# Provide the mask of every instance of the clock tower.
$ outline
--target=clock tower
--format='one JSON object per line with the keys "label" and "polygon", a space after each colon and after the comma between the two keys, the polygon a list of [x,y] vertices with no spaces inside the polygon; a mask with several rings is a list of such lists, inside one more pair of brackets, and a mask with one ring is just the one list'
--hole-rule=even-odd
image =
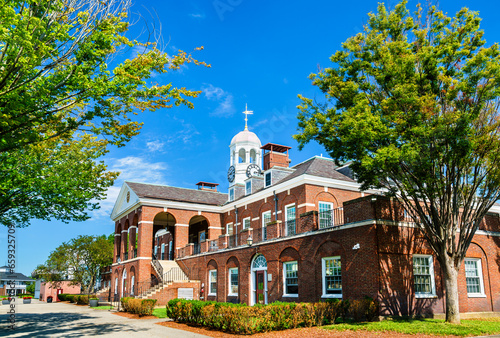
{"label": "clock tower", "polygon": [[255,133],[248,130],[247,122],[248,120],[248,115],[253,113],[247,109],[243,112],[245,115],[245,129],[234,136],[230,144],[230,166],[228,170],[228,179],[230,188],[236,185],[243,186],[246,179],[252,176],[259,175],[261,174],[262,153],[261,146],[261,142]]}

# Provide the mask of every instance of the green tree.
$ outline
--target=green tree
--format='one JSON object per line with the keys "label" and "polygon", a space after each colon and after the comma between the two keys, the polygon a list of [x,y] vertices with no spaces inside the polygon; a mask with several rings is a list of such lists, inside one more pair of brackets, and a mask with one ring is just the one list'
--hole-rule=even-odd
{"label": "green tree", "polygon": [[299,107],[299,134],[295,136],[301,147],[313,139],[322,144],[338,163],[351,161],[351,167],[363,188],[382,188],[401,202],[425,235],[428,243],[435,253],[443,272],[446,291],[446,321],[460,323],[457,281],[458,273],[474,234],[489,209],[500,196],[500,141],[499,128],[500,52],[497,44],[486,47],[478,15],[464,7],[452,18],[433,7],[424,10],[420,5],[413,15],[406,7],[406,2],[401,2],[390,12],[381,4],[376,14],[369,14],[369,20],[363,32],[349,38],[331,58],[335,66],[311,75],[312,82],[325,94],[326,102],[318,102],[301,96],[302,103]]}
{"label": "green tree", "polygon": [[45,264],[38,266],[36,270],[37,278],[41,278],[47,281],[59,281],[69,279],[75,284],[79,283],[82,287],[85,293],[91,293],[95,291],[96,282],[102,268],[111,264],[112,262],[114,246],[105,235],[99,236],[84,235],[63,243],[50,254]]}
{"label": "green tree", "polygon": [[[104,136],[114,144],[122,145],[139,131],[140,124],[131,120],[130,115],[136,110],[155,109],[183,104],[192,107],[187,98],[194,97],[199,93],[182,88],[176,88],[171,84],[159,85],[151,81],[151,76],[154,72],[162,74],[170,70],[176,70],[185,63],[193,62],[201,64],[182,51],[172,57],[158,49],[155,42],[141,43],[129,40],[125,35],[130,25],[126,20],[130,2],[126,0],[52,0],[30,1],[6,0],[0,8],[0,153],[61,135],[67,135],[79,128]],[[126,47],[140,51],[137,56],[114,66]]]}
{"label": "green tree", "polygon": [[[189,99],[197,96],[199,92],[176,87],[171,84],[159,85],[151,79],[153,75],[177,70],[185,63],[203,64],[184,52],[169,56],[160,50],[154,40],[143,43],[130,40],[125,36],[128,30],[127,14],[130,4],[129,0],[52,0],[30,1],[6,0],[0,7],[0,223],[26,226],[31,218],[49,219],[54,218],[64,221],[87,219],[87,211],[98,208],[98,201],[105,197],[106,188],[112,184],[118,173],[107,172],[104,164],[96,160],[106,153],[110,145],[121,146],[140,131],[141,124],[131,119],[139,111],[167,108],[177,105],[193,106]],[[128,49],[134,57],[118,63]]]}

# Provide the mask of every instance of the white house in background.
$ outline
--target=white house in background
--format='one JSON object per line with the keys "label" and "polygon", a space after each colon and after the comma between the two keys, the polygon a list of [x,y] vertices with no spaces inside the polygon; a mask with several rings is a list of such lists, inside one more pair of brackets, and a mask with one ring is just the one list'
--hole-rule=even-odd
{"label": "white house in background", "polygon": [[0,269],[0,295],[7,295],[10,289],[12,289],[11,285],[14,285],[16,295],[21,294],[26,294],[26,286],[30,283],[34,281],[34,280],[28,277],[21,273],[10,273],[10,268],[7,266],[2,266]]}

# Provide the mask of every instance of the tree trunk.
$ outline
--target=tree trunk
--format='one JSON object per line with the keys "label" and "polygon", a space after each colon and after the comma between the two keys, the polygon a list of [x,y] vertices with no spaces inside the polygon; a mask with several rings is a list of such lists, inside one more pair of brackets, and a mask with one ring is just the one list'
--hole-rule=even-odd
{"label": "tree trunk", "polygon": [[446,293],[446,322],[454,324],[460,324],[459,300],[458,291],[458,271],[454,265],[452,260],[447,257],[444,260],[445,262],[442,267],[444,274],[444,281]]}

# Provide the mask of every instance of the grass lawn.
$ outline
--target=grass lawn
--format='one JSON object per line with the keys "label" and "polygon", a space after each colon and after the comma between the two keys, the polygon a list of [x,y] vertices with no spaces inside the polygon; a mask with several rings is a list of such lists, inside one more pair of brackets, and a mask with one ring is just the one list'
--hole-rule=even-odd
{"label": "grass lawn", "polygon": [[490,335],[500,333],[500,317],[495,318],[462,320],[460,325],[446,324],[444,320],[432,319],[407,319],[401,318],[389,319],[379,322],[349,323],[342,323],[334,325],[323,326],[322,329],[341,331],[349,330],[356,331],[362,330],[371,331],[390,331],[409,334],[449,335],[464,336]]}
{"label": "grass lawn", "polygon": [[166,312],[166,307],[162,307],[164,308],[157,308],[153,310],[153,315],[159,318],[165,318],[167,317]]}
{"label": "grass lawn", "polygon": [[113,307],[108,305],[104,306],[91,307],[92,309],[103,310],[108,310],[113,309]]}

